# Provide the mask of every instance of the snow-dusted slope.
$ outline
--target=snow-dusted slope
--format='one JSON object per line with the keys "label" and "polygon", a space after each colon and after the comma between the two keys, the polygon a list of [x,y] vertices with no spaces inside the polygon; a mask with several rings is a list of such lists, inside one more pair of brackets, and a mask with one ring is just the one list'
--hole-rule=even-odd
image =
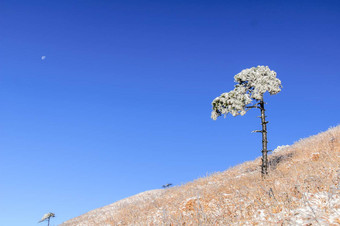
{"label": "snow-dusted slope", "polygon": [[138,203],[149,202],[161,195],[165,190],[163,189],[156,189],[154,190],[146,191],[138,194],[118,201],[112,204],[93,210],[80,216],[67,221],[62,224],[63,226],[74,225],[90,226],[97,225],[111,225],[105,222],[112,217],[113,217],[115,212],[121,209],[128,208],[130,204],[138,205]]}
{"label": "snow-dusted slope", "polygon": [[204,178],[200,178],[194,181],[184,185],[163,190],[156,190],[145,192],[117,202],[108,206],[100,208],[66,222],[62,225],[197,225],[340,225],[340,125],[317,135],[299,141],[292,145],[279,147],[269,157],[269,176],[261,180],[260,168],[261,158],[247,162],[222,172],[213,174]]}

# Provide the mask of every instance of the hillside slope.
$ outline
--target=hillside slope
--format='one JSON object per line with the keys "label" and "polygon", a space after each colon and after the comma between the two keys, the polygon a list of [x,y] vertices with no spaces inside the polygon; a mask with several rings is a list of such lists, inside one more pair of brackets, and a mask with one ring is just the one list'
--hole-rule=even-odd
{"label": "hillside slope", "polygon": [[77,225],[201,225],[228,225],[232,224],[253,225],[294,225],[298,224],[335,225],[340,225],[340,125],[317,135],[299,141],[292,145],[279,148],[269,156],[270,169],[268,177],[263,181],[260,176],[260,158],[242,164],[222,172],[203,178],[199,179],[184,185],[164,190],[155,190],[142,193],[101,208],[92,211],[63,223],[62,226]]}

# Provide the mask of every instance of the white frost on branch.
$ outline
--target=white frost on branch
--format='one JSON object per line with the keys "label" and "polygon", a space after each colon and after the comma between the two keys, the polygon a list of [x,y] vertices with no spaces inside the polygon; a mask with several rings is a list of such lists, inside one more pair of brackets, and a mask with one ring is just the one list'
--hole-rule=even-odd
{"label": "white frost on branch", "polygon": [[235,89],[227,93],[224,93],[220,96],[214,99],[212,103],[213,109],[211,114],[211,118],[215,120],[222,115],[226,116],[229,112],[234,116],[240,115],[244,115],[246,112],[246,106],[252,102],[252,99],[259,101],[263,99],[263,94],[268,91],[271,95],[276,94],[281,91],[281,82],[276,76],[276,72],[271,70],[270,70],[268,66],[258,66],[243,70],[238,74],[234,78],[238,84],[235,85]]}
{"label": "white frost on branch", "polygon": [[55,217],[55,214],[51,212],[45,214],[44,215],[40,221],[39,222],[39,223],[44,221],[52,217]]}
{"label": "white frost on branch", "polygon": [[222,114],[226,116],[229,112],[230,113],[234,116],[240,115],[244,115],[246,113],[245,108],[246,105],[250,103],[252,101],[249,96],[250,95],[245,92],[247,91],[245,87],[241,86],[236,86],[235,89],[227,93],[223,93],[220,97],[215,98],[213,102],[212,101],[213,109],[211,117],[215,120],[216,120],[218,116],[222,115]]}
{"label": "white frost on branch", "polygon": [[256,100],[261,100],[265,92],[268,91],[271,95],[279,93],[281,90],[281,81],[277,78],[276,77],[276,72],[271,70],[270,70],[268,66],[259,66],[255,67],[251,67],[253,68],[243,70],[233,78],[236,80],[234,81],[248,88],[251,94],[251,98],[252,98]]}

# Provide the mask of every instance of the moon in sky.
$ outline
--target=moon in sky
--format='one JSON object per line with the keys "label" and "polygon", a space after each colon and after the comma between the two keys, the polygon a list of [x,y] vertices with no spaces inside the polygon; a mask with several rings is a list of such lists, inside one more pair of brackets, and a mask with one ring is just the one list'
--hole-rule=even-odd
{"label": "moon in sky", "polygon": [[42,56],[41,59],[41,60],[45,60],[46,56]]}

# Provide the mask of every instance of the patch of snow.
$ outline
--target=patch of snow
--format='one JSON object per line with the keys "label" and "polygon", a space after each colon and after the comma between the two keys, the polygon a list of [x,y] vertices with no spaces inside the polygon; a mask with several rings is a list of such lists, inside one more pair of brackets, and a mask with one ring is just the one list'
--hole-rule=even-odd
{"label": "patch of snow", "polygon": [[273,152],[273,153],[277,153],[280,152],[285,149],[291,146],[289,145],[280,145],[282,146],[278,146]]}

